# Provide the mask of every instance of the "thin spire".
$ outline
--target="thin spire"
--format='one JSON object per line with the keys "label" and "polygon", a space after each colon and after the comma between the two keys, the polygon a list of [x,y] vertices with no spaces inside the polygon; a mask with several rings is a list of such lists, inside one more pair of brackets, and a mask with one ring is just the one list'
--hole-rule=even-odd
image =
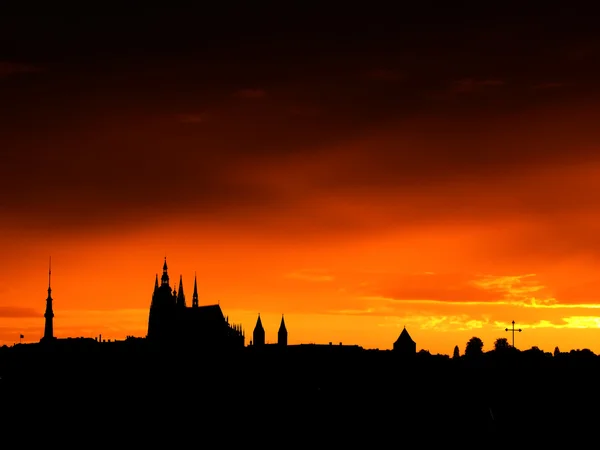
{"label": "thin spire", "polygon": [[48,274],[49,274],[48,288],[50,291],[51,287],[51,255],[49,258],[49,270]]}
{"label": "thin spire", "polygon": [[196,273],[195,271],[194,278],[194,289],[192,303],[193,301],[192,306],[194,307],[198,307],[198,299],[197,284]]}
{"label": "thin spire", "polygon": [[184,307],[186,306],[183,285],[182,276],[180,273],[180,279],[177,298],[177,303],[180,307]]}
{"label": "thin spire", "polygon": [[169,283],[168,267],[167,264],[166,259],[166,255],[165,258],[163,266],[163,272],[161,278],[161,285],[168,285]]}

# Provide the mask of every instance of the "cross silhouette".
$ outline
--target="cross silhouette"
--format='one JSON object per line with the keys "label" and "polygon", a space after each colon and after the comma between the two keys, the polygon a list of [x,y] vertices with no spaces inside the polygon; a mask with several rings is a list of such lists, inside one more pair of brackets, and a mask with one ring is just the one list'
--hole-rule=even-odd
{"label": "cross silhouette", "polygon": [[505,331],[512,331],[512,345],[514,348],[514,335],[515,331],[521,332],[523,330],[519,329],[515,329],[515,322],[513,319],[512,324],[512,329],[506,328]]}

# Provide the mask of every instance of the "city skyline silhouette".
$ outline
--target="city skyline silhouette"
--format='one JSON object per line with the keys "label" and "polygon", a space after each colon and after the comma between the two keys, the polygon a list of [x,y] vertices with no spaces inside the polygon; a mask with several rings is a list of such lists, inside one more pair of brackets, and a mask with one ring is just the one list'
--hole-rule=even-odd
{"label": "city skyline silhouette", "polygon": [[[125,339],[102,338],[102,334],[91,336],[70,336],[59,338],[54,335],[54,314],[51,281],[51,256],[48,271],[48,293],[44,315],[44,333],[39,341],[23,342],[24,334],[19,334],[19,345],[40,343],[46,345],[51,342],[78,340],[102,343],[116,343],[144,339],[154,344],[181,346],[202,349],[210,348],[219,349],[242,348],[247,346],[261,348],[266,345],[281,347],[288,347],[288,333],[283,312],[275,343],[266,339],[265,329],[259,312],[248,343],[244,324],[229,322],[229,315],[224,313],[219,303],[201,304],[198,293],[197,277],[195,273],[192,302],[188,305],[184,291],[183,276],[179,276],[179,283],[171,286],[167,258],[164,258],[159,284],[159,273],[155,274],[154,291],[150,302],[147,333],[141,336],[127,335]],[[514,319],[509,327],[503,331],[512,333],[511,344],[505,336],[494,339],[493,348],[484,350],[484,342],[477,336],[470,337],[464,349],[464,355],[500,352],[518,352],[522,351],[515,345],[514,333],[524,331],[515,327]],[[431,355],[430,350],[421,348],[417,353],[417,345],[404,326],[394,344],[382,351],[391,350],[395,353],[409,355]],[[553,353],[545,351],[535,345],[526,350],[535,354],[558,357],[565,354],[583,354],[595,356],[595,353],[588,348],[569,349],[565,352],[561,352],[557,344]],[[364,348],[356,343],[344,346],[362,350],[381,350],[378,348]],[[461,355],[458,343],[452,351],[452,359],[458,359]],[[325,345],[308,341],[295,344],[302,346]],[[451,352],[443,353],[437,352],[436,357],[449,357]],[[344,344],[339,341],[339,349]],[[331,340],[328,345],[333,346]]]}
{"label": "city skyline silhouette", "polygon": [[[539,349],[544,355],[588,350],[600,355],[600,229],[599,77],[600,39],[591,9],[560,5],[407,5],[401,13],[387,5],[251,5],[123,8],[96,14],[45,5],[35,8],[5,1],[0,8],[0,243],[0,348],[24,348],[50,334],[57,339],[98,338],[113,342],[146,337],[155,278],[165,255],[169,259],[170,287],[184,287],[186,312],[173,314],[188,325],[223,313],[234,336],[249,346],[259,313],[267,349],[278,344],[283,317],[288,347],[313,344],[391,351],[405,329],[418,352],[452,357],[457,346],[461,356],[473,336],[482,340],[484,353],[493,351],[497,339],[507,338],[520,351]],[[193,313],[194,279],[197,283],[198,307],[213,306]],[[49,255],[52,259],[51,291],[47,291]],[[44,315],[54,316],[46,328]]]}
{"label": "city skyline silhouette", "polygon": [[[301,432],[300,440],[329,439],[339,444],[362,439],[376,446],[384,445],[396,431],[434,429],[439,433],[427,442],[462,443],[487,439],[492,445],[506,438],[533,438],[539,443],[550,436],[536,433],[532,422],[556,429],[552,435],[586,439],[580,428],[593,425],[595,415],[584,406],[595,400],[598,391],[592,388],[600,368],[600,357],[587,349],[547,352],[535,347],[523,351],[510,344],[505,336],[495,340],[493,350],[483,351],[484,342],[474,335],[461,351],[457,344],[452,357],[421,350],[404,327],[390,350],[366,349],[356,345],[287,344],[288,329],[282,314],[277,343],[267,344],[260,313],[252,334],[253,341],[245,345],[243,324],[232,324],[217,304],[200,305],[195,288],[191,305],[187,305],[181,278],[177,289],[171,287],[166,257],[159,283],[158,273],[149,308],[148,335],[117,340],[79,337],[56,338],[50,270],[44,320],[44,334],[40,342],[0,347],[0,394],[3,399],[3,411],[12,411],[3,424],[10,424],[28,409],[60,402],[63,414],[25,421],[26,426],[45,427],[57,430],[52,439],[57,442],[75,441],[80,433],[92,433],[103,423],[102,440],[114,440],[117,435],[137,442],[162,438],[172,443],[188,441],[198,431],[197,417],[170,413],[160,418],[161,429],[148,435],[130,422],[156,420],[156,410],[201,403],[206,419],[201,423],[215,434],[263,424],[263,414],[286,405],[285,414],[278,414],[268,423],[286,436]],[[128,411],[125,416],[117,415],[108,423],[101,421],[107,407]],[[562,408],[555,400],[569,395],[570,408]],[[58,424],[66,419],[77,429],[75,433]],[[390,405],[396,407],[399,401],[403,407],[389,415]],[[254,406],[249,415],[239,413],[249,405]],[[207,396],[204,386],[210,386],[212,394]],[[469,430],[455,433],[467,423]],[[187,378],[191,388],[180,385]],[[515,398],[524,402],[515,407]]]}

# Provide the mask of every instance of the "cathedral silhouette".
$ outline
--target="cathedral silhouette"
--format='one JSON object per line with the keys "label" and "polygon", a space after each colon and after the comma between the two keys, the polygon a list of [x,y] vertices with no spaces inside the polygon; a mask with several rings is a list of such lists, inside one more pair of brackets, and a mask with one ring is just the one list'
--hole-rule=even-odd
{"label": "cathedral silhouette", "polygon": [[199,306],[196,275],[194,279],[194,288],[191,307],[186,304],[182,276],[180,275],[179,286],[177,290],[170,285],[167,262],[165,256],[160,284],[157,273],[149,314],[147,338],[149,342],[161,344],[184,344],[214,349],[233,348],[240,348],[245,346],[245,333],[241,325],[229,323],[228,317],[224,315],[219,304]]}
{"label": "cathedral silhouette", "polygon": [[[198,292],[196,274],[194,278],[194,286],[191,306],[187,305],[182,276],[180,274],[178,290],[170,285],[167,262],[165,256],[161,277],[156,276],[149,312],[147,336],[143,338],[128,336],[126,341],[135,339],[145,341],[152,345],[176,347],[190,347],[209,350],[237,349],[246,347],[246,334],[241,324],[230,323],[218,303],[200,306]],[[91,343],[105,343],[101,336],[94,338],[69,338],[57,339],[54,335],[54,317],[52,291],[50,283],[51,269],[49,266],[47,295],[46,301],[44,334],[39,343],[52,346],[76,340]],[[279,326],[276,343],[267,343],[265,330],[259,313],[248,348],[260,349],[288,347],[288,332],[283,314]],[[416,355],[416,344],[405,327],[393,345],[393,352],[402,355]],[[315,349],[326,347],[330,349],[334,347],[341,350],[363,348],[356,345],[334,345],[330,344],[297,344],[290,347]]]}

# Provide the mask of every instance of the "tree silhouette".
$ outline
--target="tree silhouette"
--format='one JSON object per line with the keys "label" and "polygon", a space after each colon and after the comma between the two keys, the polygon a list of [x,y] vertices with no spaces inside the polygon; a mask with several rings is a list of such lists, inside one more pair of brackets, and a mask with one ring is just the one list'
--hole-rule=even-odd
{"label": "tree silhouette", "polygon": [[509,344],[507,339],[505,338],[497,338],[494,344],[494,349],[497,351],[505,351],[509,349],[510,348],[510,344]]}
{"label": "tree silhouette", "polygon": [[481,355],[483,352],[483,346],[484,346],[483,342],[480,338],[476,337],[472,337],[466,344],[465,352],[465,356],[470,357]]}
{"label": "tree silhouette", "polygon": [[459,348],[457,344],[454,348],[453,355],[453,359],[459,359],[460,357]]}

